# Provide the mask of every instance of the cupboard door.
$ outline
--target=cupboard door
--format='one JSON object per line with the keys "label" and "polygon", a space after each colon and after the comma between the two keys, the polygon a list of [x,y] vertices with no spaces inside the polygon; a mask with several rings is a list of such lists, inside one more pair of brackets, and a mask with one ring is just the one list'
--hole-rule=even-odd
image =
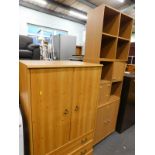
{"label": "cupboard door", "polygon": [[125,71],[126,63],[122,62],[114,62],[113,67],[113,71],[112,80],[114,81],[117,80],[115,81],[119,81],[123,80],[124,73]]}
{"label": "cupboard door", "polygon": [[96,108],[98,100],[99,92],[99,87],[101,72],[100,68],[80,68],[82,69],[77,68],[75,69],[74,70],[73,81],[73,85],[72,108],[71,127],[71,133],[70,138],[71,140],[89,132],[94,130],[95,116],[96,112]]}
{"label": "cupboard door", "polygon": [[44,155],[64,144],[68,142],[69,141],[70,125],[71,105],[72,87],[73,69],[32,69],[31,72],[31,91],[32,113],[33,135],[34,151],[34,155]]}
{"label": "cupboard door", "polygon": [[111,82],[107,82],[105,83],[100,83],[99,99],[98,106],[102,106],[102,105],[106,104],[106,103],[108,100],[110,96],[111,86]]}
{"label": "cupboard door", "polygon": [[100,108],[98,108],[97,113],[97,119],[96,124],[95,135],[94,144],[98,143],[100,141],[110,134],[115,131],[115,127],[117,118],[119,103],[119,100],[115,100],[117,101],[114,101]]}

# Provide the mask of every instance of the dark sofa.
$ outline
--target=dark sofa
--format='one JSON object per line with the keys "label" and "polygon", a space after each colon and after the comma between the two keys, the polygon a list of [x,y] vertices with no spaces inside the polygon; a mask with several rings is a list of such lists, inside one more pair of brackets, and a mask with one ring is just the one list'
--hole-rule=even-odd
{"label": "dark sofa", "polygon": [[30,37],[22,35],[19,35],[19,59],[28,59],[39,60],[40,58],[40,46],[38,45],[33,44],[33,39]]}

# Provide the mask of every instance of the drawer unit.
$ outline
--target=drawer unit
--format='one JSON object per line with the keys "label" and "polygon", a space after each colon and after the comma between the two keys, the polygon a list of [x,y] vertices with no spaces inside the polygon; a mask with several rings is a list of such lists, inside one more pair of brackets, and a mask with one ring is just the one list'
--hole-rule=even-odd
{"label": "drawer unit", "polygon": [[87,155],[92,149],[93,144],[93,140],[90,141],[90,142],[84,145],[78,149],[68,154],[69,155]]}
{"label": "drawer unit", "polygon": [[78,148],[84,145],[93,139],[93,132],[90,133],[81,137],[66,144],[56,150],[51,152],[52,153],[46,154],[49,155],[66,155],[70,153],[71,152],[72,152]]}
{"label": "drawer unit", "polygon": [[115,100],[111,99],[113,100],[110,99],[107,104],[100,108],[98,108],[97,115],[96,128],[95,133],[95,137],[94,144],[96,144],[107,136],[114,131],[115,131],[116,120],[117,118],[119,103],[120,100],[118,99]]}
{"label": "drawer unit", "polygon": [[111,82],[105,82],[101,81],[100,86],[100,90],[99,99],[98,106],[102,106],[102,105],[106,104],[106,103],[108,100],[110,96],[111,86]]}

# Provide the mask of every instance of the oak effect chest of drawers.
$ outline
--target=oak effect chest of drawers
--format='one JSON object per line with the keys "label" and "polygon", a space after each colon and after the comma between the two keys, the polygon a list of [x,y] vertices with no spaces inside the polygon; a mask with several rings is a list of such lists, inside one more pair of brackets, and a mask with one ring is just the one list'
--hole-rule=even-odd
{"label": "oak effect chest of drawers", "polygon": [[19,65],[20,69],[20,102],[26,122],[28,128],[29,136],[30,150],[29,154],[32,155],[92,155],[93,151],[92,147],[93,143],[96,109],[99,93],[99,86],[101,73],[101,69],[102,65],[82,62],[62,61],[41,61],[21,60]]}

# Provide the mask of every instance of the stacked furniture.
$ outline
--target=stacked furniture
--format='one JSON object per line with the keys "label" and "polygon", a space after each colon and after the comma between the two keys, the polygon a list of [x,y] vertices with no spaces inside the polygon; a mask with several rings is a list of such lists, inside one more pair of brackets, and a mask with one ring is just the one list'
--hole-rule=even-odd
{"label": "stacked furniture", "polygon": [[19,59],[28,59],[39,60],[40,58],[40,46],[38,45],[33,44],[33,39],[31,37],[23,35],[19,35]]}
{"label": "stacked furniture", "polygon": [[86,51],[84,61],[87,62],[93,62],[103,64],[101,79],[100,84],[100,94],[97,109],[96,127],[95,132],[95,138],[94,145],[100,141],[110,134],[115,131],[116,122],[117,118],[121,92],[124,72],[126,67],[126,61],[128,60],[128,56],[130,45],[130,40],[132,31],[132,27],[133,19],[130,17],[108,6],[102,5],[93,10],[88,14],[88,18],[86,30]]}
{"label": "stacked furniture", "polygon": [[64,61],[35,61],[21,60],[20,63],[20,100],[21,106],[28,129],[29,134],[30,146],[30,155],[92,155],[93,149],[92,149],[95,125],[96,106],[98,101],[99,91],[99,87],[102,65],[82,62]]}

